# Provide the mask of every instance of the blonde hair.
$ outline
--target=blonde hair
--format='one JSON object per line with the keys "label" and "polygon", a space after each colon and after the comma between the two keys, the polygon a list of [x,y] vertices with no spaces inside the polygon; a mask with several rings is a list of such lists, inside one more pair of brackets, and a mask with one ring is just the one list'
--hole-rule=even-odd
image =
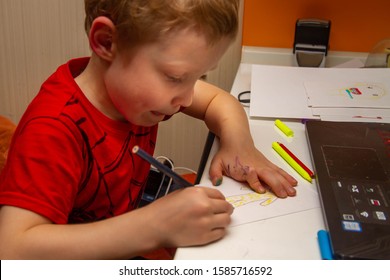
{"label": "blonde hair", "polygon": [[117,31],[117,38],[119,45],[123,47],[130,46],[134,46],[159,40],[163,35],[172,30],[193,27],[203,35],[210,45],[226,37],[233,39],[236,35],[238,30],[238,14],[239,0],[133,0],[85,0],[85,13],[86,11],[85,26],[86,32],[89,33],[93,20],[100,16],[105,16],[112,20],[116,27]]}

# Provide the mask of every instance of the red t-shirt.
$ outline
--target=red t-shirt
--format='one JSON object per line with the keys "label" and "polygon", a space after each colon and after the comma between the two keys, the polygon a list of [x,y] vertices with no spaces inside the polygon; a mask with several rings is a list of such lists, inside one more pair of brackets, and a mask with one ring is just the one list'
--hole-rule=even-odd
{"label": "red t-shirt", "polygon": [[122,214],[135,208],[145,184],[150,165],[131,152],[133,146],[138,145],[149,153],[153,155],[157,132],[157,125],[152,127],[140,127],[127,122],[114,121],[105,116],[89,102],[73,79],[83,71],[88,62],[88,57],[69,61],[58,69],[42,86],[39,93],[28,107],[17,128],[9,151],[7,163],[0,177],[0,204],[14,206],[27,209],[44,216],[57,224],[91,222]]}

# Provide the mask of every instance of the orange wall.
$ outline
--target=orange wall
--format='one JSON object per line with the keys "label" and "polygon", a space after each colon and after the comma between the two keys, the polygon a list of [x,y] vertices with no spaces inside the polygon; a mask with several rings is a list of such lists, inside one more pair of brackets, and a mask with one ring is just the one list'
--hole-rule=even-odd
{"label": "orange wall", "polygon": [[245,0],[243,31],[243,45],[250,46],[289,48],[293,47],[296,20],[299,18],[317,18],[331,20],[331,28],[329,46],[329,50],[338,51],[345,51],[368,52],[373,48],[376,43],[385,38],[390,38],[390,0]]}

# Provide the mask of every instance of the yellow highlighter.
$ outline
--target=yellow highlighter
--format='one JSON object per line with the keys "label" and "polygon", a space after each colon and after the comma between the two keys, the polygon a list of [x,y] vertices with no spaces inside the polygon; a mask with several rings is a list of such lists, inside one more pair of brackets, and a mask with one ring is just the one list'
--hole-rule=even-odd
{"label": "yellow highlighter", "polygon": [[290,137],[294,136],[294,133],[288,126],[278,119],[275,120],[275,124],[286,136]]}
{"label": "yellow highlighter", "polygon": [[291,166],[294,170],[306,180],[310,182],[311,184],[312,180],[312,179],[308,173],[291,157],[277,142],[273,142],[272,144],[272,148]]}

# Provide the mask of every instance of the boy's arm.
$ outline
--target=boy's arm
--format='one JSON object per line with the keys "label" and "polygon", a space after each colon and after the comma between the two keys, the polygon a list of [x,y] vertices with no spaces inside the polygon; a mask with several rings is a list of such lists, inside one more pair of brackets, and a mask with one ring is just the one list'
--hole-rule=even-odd
{"label": "boy's arm", "polygon": [[222,173],[239,181],[246,181],[255,191],[264,192],[265,188],[264,184],[268,185],[278,197],[294,196],[296,192],[293,186],[296,186],[297,181],[283,170],[272,163],[259,151],[255,147],[250,132],[248,120],[247,116],[241,104],[230,94],[214,86],[202,81],[198,81],[195,87],[195,92],[192,106],[183,111],[187,114],[204,120],[209,129],[219,137],[220,141],[220,149],[213,159],[210,169],[210,176],[214,185],[218,185],[222,179]]}
{"label": "boy's arm", "polygon": [[224,236],[226,227],[230,222],[230,216],[233,209],[220,192],[214,189],[192,187],[174,192],[144,207],[116,217],[97,222],[82,224],[52,224],[50,220],[38,214],[18,207],[4,206],[0,207],[0,259],[128,259],[160,247],[173,247],[205,244],[219,239]]}

